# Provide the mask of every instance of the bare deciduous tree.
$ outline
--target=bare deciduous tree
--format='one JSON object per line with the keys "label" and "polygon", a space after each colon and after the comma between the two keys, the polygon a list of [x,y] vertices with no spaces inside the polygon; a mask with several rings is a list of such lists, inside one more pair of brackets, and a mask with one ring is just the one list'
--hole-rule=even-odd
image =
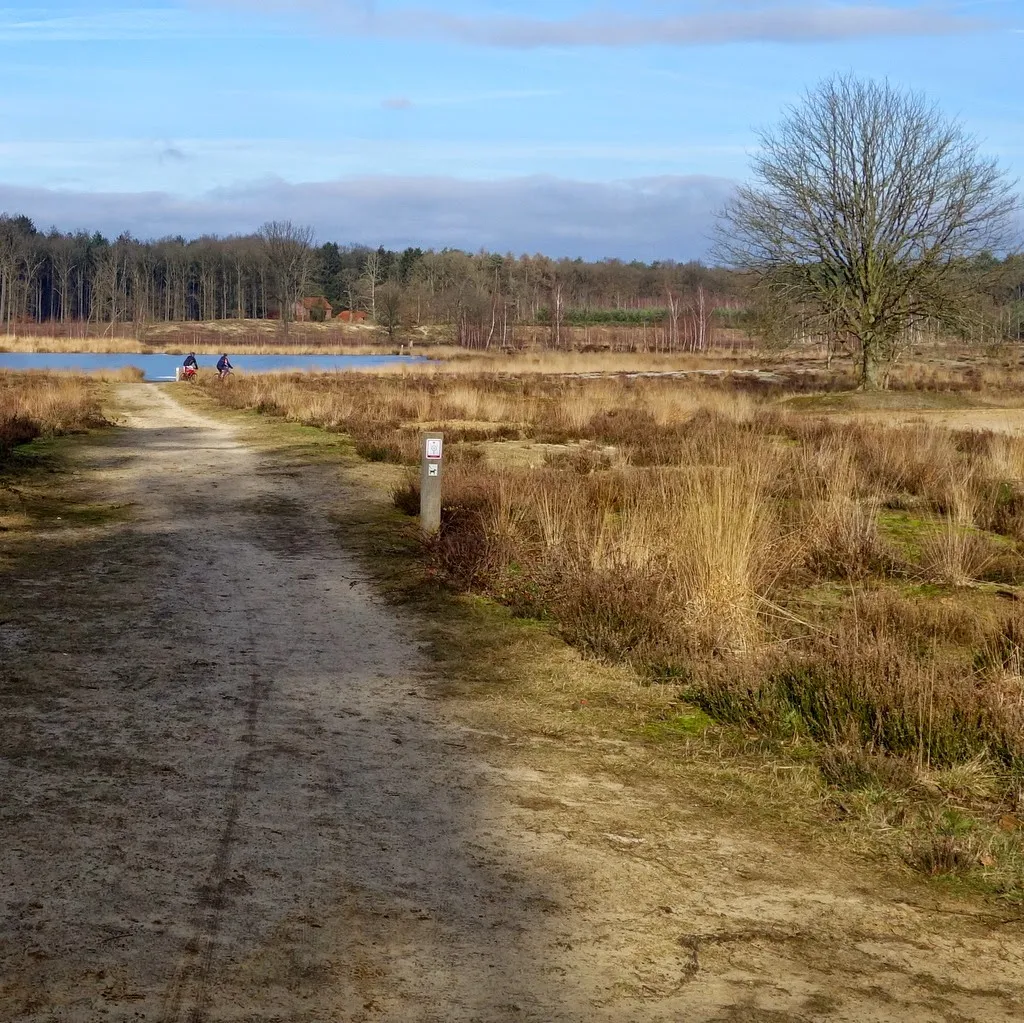
{"label": "bare deciduous tree", "polygon": [[377,320],[377,290],[383,278],[383,271],[380,250],[373,250],[368,253],[365,260],[362,282],[364,291],[368,302],[371,319]]}
{"label": "bare deciduous tree", "polygon": [[401,325],[404,296],[398,282],[388,281],[376,289],[376,296],[377,324],[386,331],[389,341],[393,343],[397,332]]}
{"label": "bare deciduous tree", "polygon": [[264,245],[268,266],[277,298],[280,303],[283,330],[287,333],[289,324],[294,315],[296,305],[303,296],[310,278],[314,260],[313,242],[314,234],[312,227],[295,225],[288,221],[273,221],[264,224],[259,233]]}
{"label": "bare deciduous tree", "polygon": [[76,268],[80,253],[79,248],[71,237],[58,236],[51,240],[51,255],[54,278],[54,289],[60,302],[60,323],[65,324],[71,316],[71,281],[72,273]]}
{"label": "bare deciduous tree", "polygon": [[966,260],[977,251],[999,244],[1018,200],[996,162],[979,157],[977,142],[922,98],[879,83],[838,76],[819,85],[774,128],[763,132],[753,166],[755,183],[742,186],[722,214],[718,250],[734,267],[748,271],[779,298],[818,317],[822,330],[838,331],[852,342],[858,357],[862,387],[872,388],[884,383],[884,370],[898,354],[907,332],[926,318],[963,331],[968,325]]}

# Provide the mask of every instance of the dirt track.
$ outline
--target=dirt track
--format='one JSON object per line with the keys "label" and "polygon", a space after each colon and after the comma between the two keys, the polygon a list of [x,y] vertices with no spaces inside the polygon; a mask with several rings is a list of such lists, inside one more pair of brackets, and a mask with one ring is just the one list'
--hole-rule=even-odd
{"label": "dirt track", "polygon": [[51,533],[3,583],[0,598],[0,786],[0,1019],[35,1023],[281,1021],[558,1021],[1019,1020],[1024,1009],[1024,932],[1019,913],[948,904],[897,890],[866,869],[822,861],[763,836],[737,834],[666,792],[624,786],[563,746],[479,734],[456,719],[420,658],[413,623],[383,603],[332,533],[325,514],[345,491],[319,468],[285,468],[247,446],[230,428],[184,410],[156,386],[122,387],[127,429],[80,456],[89,486],[138,507],[129,523]]}

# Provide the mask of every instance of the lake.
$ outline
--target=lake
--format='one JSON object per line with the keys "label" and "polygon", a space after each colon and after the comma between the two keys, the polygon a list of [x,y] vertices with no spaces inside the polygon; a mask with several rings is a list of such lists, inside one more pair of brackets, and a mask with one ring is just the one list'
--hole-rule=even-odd
{"label": "lake", "polygon": [[[114,370],[131,366],[142,370],[147,381],[175,380],[175,369],[182,365],[185,355],[116,353],[12,353],[0,352],[0,369],[23,370],[65,370],[89,372],[100,370]],[[228,353],[235,370],[250,373],[305,371],[310,372],[340,371],[364,367],[423,363],[431,361],[423,356],[375,355],[250,355],[233,357]],[[218,357],[197,355],[200,367],[214,367]]]}

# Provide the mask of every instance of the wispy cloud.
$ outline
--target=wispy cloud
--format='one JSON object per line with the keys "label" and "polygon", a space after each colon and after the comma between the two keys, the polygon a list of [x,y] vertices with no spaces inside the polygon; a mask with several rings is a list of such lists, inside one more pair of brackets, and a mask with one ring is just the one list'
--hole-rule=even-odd
{"label": "wispy cloud", "polygon": [[80,42],[180,38],[195,35],[195,26],[186,13],[176,9],[132,8],[110,9],[81,14],[46,14],[41,11],[27,11],[11,8],[0,8],[0,43],[76,41]]}
{"label": "wispy cloud", "polygon": [[712,5],[682,1],[683,13],[659,15],[639,13],[634,4],[619,11],[597,3],[582,14],[565,18],[456,13],[444,7],[443,0],[434,7],[400,6],[363,0],[214,0],[224,6],[256,8],[267,12],[314,16],[322,27],[352,34],[392,38],[436,38],[470,45],[525,49],[544,47],[615,47],[657,45],[694,46],[750,41],[802,43],[884,36],[930,36],[976,31],[994,27],[996,23],[989,15],[961,11],[947,3],[920,3],[907,6],[891,2],[834,3],[823,0],[768,0],[756,3],[728,0]]}
{"label": "wispy cloud", "polygon": [[642,178],[609,183],[593,183],[542,176],[475,182],[451,177],[367,177],[303,184],[269,180],[245,186],[219,189],[192,199],[164,192],[135,193],[93,192],[0,186],[0,211],[24,212],[45,228],[53,224],[63,229],[100,229],[112,237],[127,229],[138,237],[248,233],[270,218],[280,218],[313,225],[320,240],[354,241],[399,248],[409,245],[520,252],[541,252],[556,256],[638,259],[698,258],[706,252],[714,214],[733,189],[730,180],[702,176]]}

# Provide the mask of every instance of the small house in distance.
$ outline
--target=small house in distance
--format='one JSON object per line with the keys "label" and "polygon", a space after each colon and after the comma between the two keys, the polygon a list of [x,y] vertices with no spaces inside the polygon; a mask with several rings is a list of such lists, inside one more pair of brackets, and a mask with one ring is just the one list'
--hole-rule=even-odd
{"label": "small house in distance", "polygon": [[346,309],[339,312],[336,319],[342,322],[353,323],[362,323],[366,318],[366,312],[358,310],[350,310]]}
{"label": "small house in distance", "polygon": [[322,296],[304,297],[294,304],[294,321],[299,322],[321,322],[331,320],[334,313],[329,302]]}

